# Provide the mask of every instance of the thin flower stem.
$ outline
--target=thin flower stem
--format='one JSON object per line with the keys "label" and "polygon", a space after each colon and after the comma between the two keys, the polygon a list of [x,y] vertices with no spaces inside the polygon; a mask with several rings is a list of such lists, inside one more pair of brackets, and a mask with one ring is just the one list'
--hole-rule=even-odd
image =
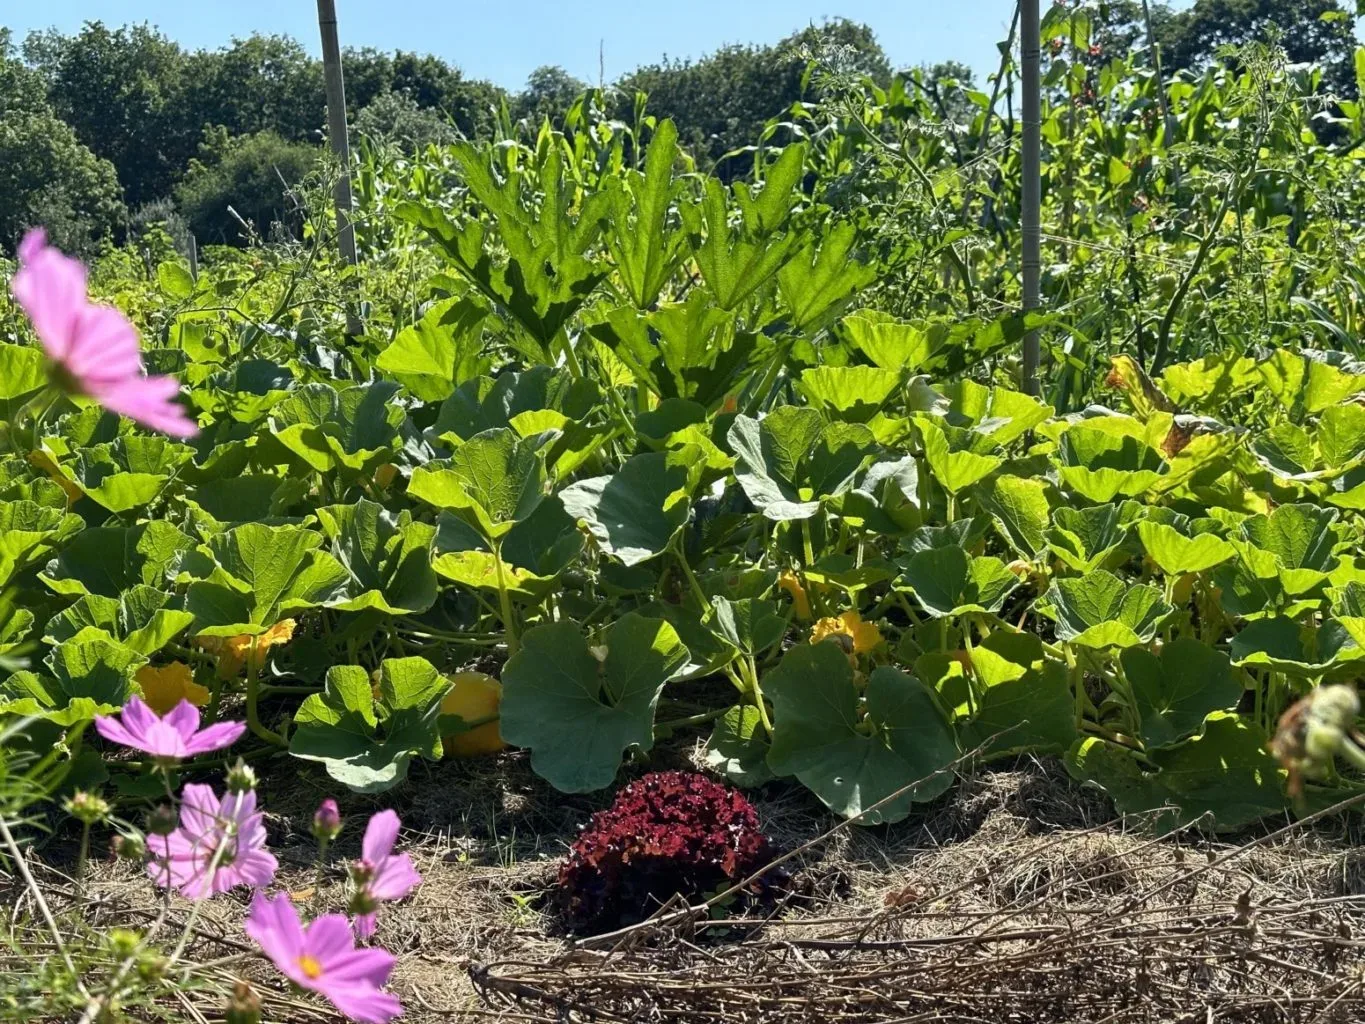
{"label": "thin flower stem", "polygon": [[90,994],[85,988],[50,909],[41,891],[31,873],[25,859],[12,834],[4,817],[0,814],[0,837],[14,862],[17,870],[31,894],[38,909],[53,938],[55,945],[83,997],[90,1000]]}

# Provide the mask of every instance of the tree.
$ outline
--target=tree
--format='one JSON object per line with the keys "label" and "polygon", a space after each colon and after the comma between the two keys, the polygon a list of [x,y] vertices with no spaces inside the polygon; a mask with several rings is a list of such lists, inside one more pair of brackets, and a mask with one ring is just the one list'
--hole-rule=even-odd
{"label": "tree", "polygon": [[129,202],[136,205],[166,194],[193,152],[199,128],[187,126],[183,117],[186,53],[175,43],[146,24],[110,29],[95,20],[70,37],[52,31],[30,34],[24,45],[25,58],[44,75],[53,112],[71,127],[82,144],[114,165]]}
{"label": "tree", "polygon": [[299,217],[288,193],[315,169],[322,151],[313,145],[288,141],[271,130],[244,136],[232,136],[222,129],[209,133],[198,158],[192,161],[184,180],[174,189],[177,203],[200,242],[236,242],[242,240],[244,231],[238,216],[258,233],[265,236],[277,222],[293,233],[299,226]]}
{"label": "tree", "polygon": [[560,66],[543,66],[534,70],[528,77],[526,88],[514,97],[511,106],[512,116],[516,119],[527,119],[534,127],[547,118],[556,125],[560,124],[565,113],[581,93],[588,88],[587,84],[569,74]]}
{"label": "tree", "polygon": [[1156,30],[1166,71],[1201,67],[1219,59],[1219,47],[1243,45],[1255,41],[1273,41],[1283,48],[1290,63],[1316,63],[1324,66],[1327,86],[1340,95],[1355,96],[1353,57],[1356,45],[1353,30],[1353,18],[1338,0],[1198,0],[1190,9],[1169,15]]}
{"label": "tree", "polygon": [[421,106],[408,94],[399,92],[384,92],[375,98],[359,112],[355,119],[355,134],[381,142],[392,143],[409,152],[431,143],[449,143],[460,134],[440,110]]}
{"label": "tree", "polygon": [[270,131],[289,141],[315,140],[323,128],[325,105],[321,62],[311,58],[297,41],[283,36],[257,34],[245,39],[234,39],[229,47],[215,51],[198,51],[190,55],[185,73],[193,85],[188,91],[185,115],[198,140],[206,126],[223,126],[233,134],[247,135]]}
{"label": "tree", "polygon": [[0,247],[12,250],[27,227],[43,225],[54,243],[69,251],[86,251],[111,233],[124,215],[115,168],[82,144],[71,127],[57,117],[47,100],[43,77],[17,59],[8,31],[0,28]]}
{"label": "tree", "polygon": [[725,178],[747,175],[752,163],[751,149],[768,121],[814,91],[805,74],[809,58],[816,56],[847,74],[866,75],[884,83],[890,76],[890,65],[869,27],[842,18],[796,32],[774,46],[726,46],[697,61],[668,60],[639,68],[615,83],[622,107],[617,116],[627,119],[636,90],[647,93],[649,113],[676,121],[682,141]]}

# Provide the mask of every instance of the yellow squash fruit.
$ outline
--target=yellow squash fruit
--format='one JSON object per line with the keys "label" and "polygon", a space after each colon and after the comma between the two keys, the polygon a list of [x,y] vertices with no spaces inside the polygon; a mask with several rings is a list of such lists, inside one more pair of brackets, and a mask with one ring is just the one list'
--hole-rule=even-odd
{"label": "yellow squash fruit", "polygon": [[[501,692],[500,684],[495,678],[480,672],[462,672],[452,676],[453,687],[442,703],[441,710],[443,714],[458,715],[468,723],[498,715]],[[499,722],[493,721],[467,731],[443,737],[444,756],[469,757],[502,751],[507,746],[500,735]]]}

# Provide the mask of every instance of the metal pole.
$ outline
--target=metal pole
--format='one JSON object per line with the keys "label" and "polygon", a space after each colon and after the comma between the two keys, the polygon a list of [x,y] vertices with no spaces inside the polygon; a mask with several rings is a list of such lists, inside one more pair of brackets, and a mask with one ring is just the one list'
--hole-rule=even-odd
{"label": "metal pole", "polygon": [[[338,37],[336,12],[334,0],[318,0],[317,4],[325,80],[328,132],[332,150],[339,164],[339,173],[334,188],[334,202],[338,236],[338,247],[341,258],[353,267],[358,264],[353,223],[351,217],[353,205],[351,186],[344,81]],[[359,335],[362,329],[353,307],[348,303],[346,314],[348,335]]]}
{"label": "metal pole", "polygon": [[[1041,240],[1041,99],[1040,66],[1041,33],[1039,0],[1021,0],[1022,74],[1022,115],[1021,194],[1023,311],[1026,315],[1040,306]],[[1039,337],[1036,328],[1024,333],[1020,384],[1029,395],[1038,395]]]}

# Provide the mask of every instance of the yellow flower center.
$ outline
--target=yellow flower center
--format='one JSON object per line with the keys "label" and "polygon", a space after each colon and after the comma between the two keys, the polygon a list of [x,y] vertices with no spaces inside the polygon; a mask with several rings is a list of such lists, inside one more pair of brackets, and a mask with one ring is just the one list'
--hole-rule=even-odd
{"label": "yellow flower center", "polygon": [[320,977],[323,972],[322,966],[316,958],[307,954],[303,954],[298,959],[298,965],[304,974],[310,979],[314,980]]}

